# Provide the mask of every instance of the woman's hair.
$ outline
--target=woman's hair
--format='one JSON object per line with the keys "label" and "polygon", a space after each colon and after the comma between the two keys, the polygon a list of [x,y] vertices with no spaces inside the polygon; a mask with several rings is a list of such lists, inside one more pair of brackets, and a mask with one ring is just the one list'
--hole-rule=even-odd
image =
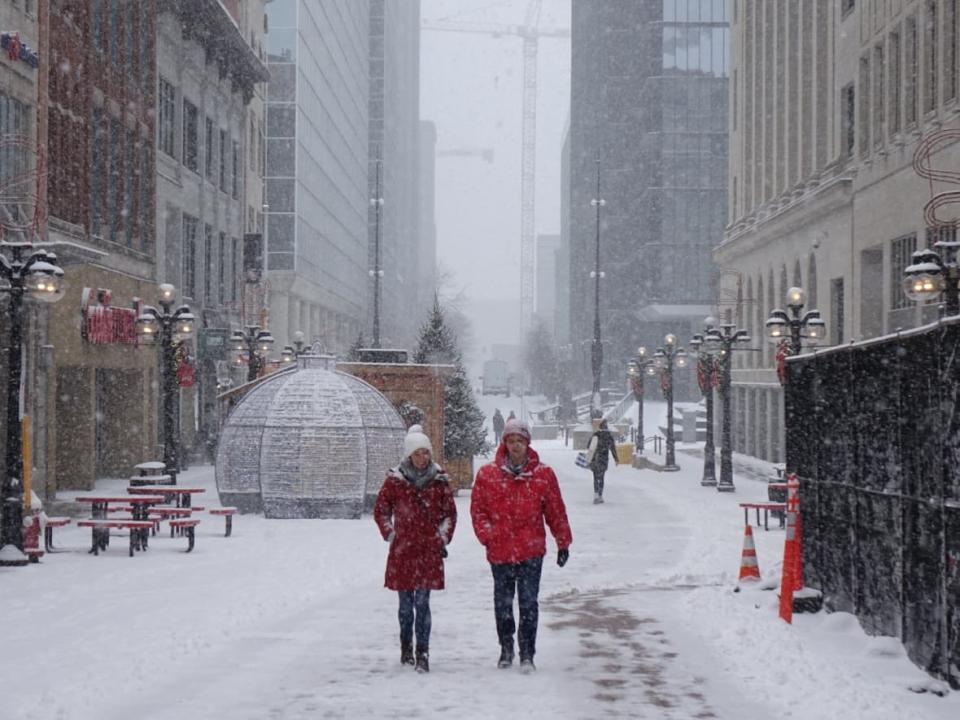
{"label": "woman's hair", "polygon": [[601,421],[599,425],[599,429],[608,429],[608,421],[604,419],[604,420]]}

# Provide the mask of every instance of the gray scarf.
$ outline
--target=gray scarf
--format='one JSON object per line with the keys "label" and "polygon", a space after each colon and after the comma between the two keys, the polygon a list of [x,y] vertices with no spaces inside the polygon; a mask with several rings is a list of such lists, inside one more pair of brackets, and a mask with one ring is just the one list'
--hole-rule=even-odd
{"label": "gray scarf", "polygon": [[428,482],[436,477],[438,470],[438,466],[432,462],[422,471],[418,470],[413,464],[408,456],[399,464],[399,470],[404,477],[419,490],[423,488]]}

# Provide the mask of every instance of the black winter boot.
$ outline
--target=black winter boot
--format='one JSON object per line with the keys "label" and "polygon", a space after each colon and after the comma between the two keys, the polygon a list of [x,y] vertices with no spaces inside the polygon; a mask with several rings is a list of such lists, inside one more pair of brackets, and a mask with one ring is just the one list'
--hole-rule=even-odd
{"label": "black winter boot", "polygon": [[425,673],[429,672],[429,655],[427,647],[420,647],[418,646],[416,650],[416,655],[415,670],[420,673]]}
{"label": "black winter boot", "polygon": [[414,652],[412,643],[407,643],[401,642],[401,665],[414,665]]}
{"label": "black winter boot", "polygon": [[504,641],[501,645],[501,653],[496,666],[501,669],[509,668],[512,664],[514,656],[513,640],[512,639],[508,641]]}

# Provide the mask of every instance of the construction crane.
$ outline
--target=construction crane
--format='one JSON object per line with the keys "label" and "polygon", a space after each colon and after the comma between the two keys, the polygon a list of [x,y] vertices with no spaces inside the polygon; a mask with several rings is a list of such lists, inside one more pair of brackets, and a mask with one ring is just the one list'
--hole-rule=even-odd
{"label": "construction crane", "polygon": [[495,37],[514,36],[522,38],[523,75],[521,153],[521,340],[525,339],[532,320],[534,295],[535,191],[536,145],[537,58],[539,37],[570,38],[570,30],[561,28],[545,29],[538,27],[542,6],[542,0],[530,0],[523,25],[507,25],[456,21],[448,19],[422,20],[421,30],[484,34]]}
{"label": "construction crane", "polygon": [[447,149],[441,149],[436,152],[437,157],[480,157],[484,162],[493,163],[494,157],[494,152],[493,148],[451,148]]}

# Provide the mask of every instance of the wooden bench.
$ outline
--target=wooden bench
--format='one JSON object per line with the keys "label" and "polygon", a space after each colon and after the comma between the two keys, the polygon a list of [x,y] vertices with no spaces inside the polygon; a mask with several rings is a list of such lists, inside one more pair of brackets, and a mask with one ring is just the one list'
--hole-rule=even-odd
{"label": "wooden bench", "polygon": [[46,552],[56,552],[53,542],[53,529],[57,527],[63,527],[67,525],[71,522],[71,518],[67,517],[47,517],[44,530],[44,542]]}
{"label": "wooden bench", "polygon": [[218,508],[210,508],[208,512],[211,515],[220,516],[224,516],[225,520],[225,537],[230,537],[232,530],[232,517],[237,511],[237,507],[220,507]]}
{"label": "wooden bench", "polygon": [[109,534],[110,529],[129,529],[130,543],[129,555],[133,557],[135,550],[147,550],[147,533],[153,526],[153,522],[148,520],[111,519],[90,519],[77,521],[77,527],[90,527],[92,531],[92,544],[91,553],[98,555],[100,549],[106,550]]}
{"label": "wooden bench", "polygon": [[188,539],[188,547],[186,552],[190,552],[194,548],[195,542],[195,527],[200,523],[199,519],[190,518],[188,519],[178,519],[170,520],[171,534],[176,529],[185,533]]}
{"label": "wooden bench", "polygon": [[754,509],[756,513],[756,523],[759,528],[760,524],[760,511],[763,510],[763,528],[768,531],[768,517],[770,512],[776,512],[780,513],[779,520],[781,529],[784,525],[784,513],[786,509],[786,503],[768,502],[742,502],[738,504],[744,511],[745,525],[749,525],[749,510]]}

